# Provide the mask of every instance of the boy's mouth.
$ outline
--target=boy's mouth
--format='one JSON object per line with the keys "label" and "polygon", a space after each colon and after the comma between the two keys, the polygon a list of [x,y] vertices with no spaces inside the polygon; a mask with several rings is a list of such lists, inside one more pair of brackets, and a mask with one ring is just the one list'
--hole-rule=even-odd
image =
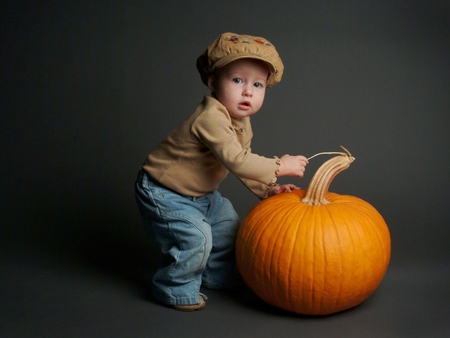
{"label": "boy's mouth", "polygon": [[244,101],[242,102],[241,102],[238,104],[239,108],[244,109],[250,109],[251,107],[251,105],[249,101]]}

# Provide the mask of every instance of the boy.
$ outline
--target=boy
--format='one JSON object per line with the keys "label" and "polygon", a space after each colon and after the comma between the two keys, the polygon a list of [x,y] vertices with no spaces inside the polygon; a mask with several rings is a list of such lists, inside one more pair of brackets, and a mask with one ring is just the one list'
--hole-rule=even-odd
{"label": "boy", "polygon": [[263,103],[266,89],[279,82],[283,72],[283,64],[274,46],[264,38],[225,32],[197,59],[197,67],[203,82],[211,91],[211,96],[206,96],[194,112],[176,129],[170,133],[146,159],[136,182],[136,198],[147,230],[157,243],[163,255],[162,262],[153,279],[153,295],[160,302],[181,311],[194,311],[204,308],[207,297],[200,293],[200,287],[215,289],[226,288],[231,285],[230,277],[234,268],[235,237],[239,226],[239,219],[229,200],[221,196],[217,189],[228,173],[232,172],[256,195],[262,199],[272,195],[299,188],[292,184],[276,185],[276,178],[282,176],[303,176],[308,160],[303,156],[288,156],[267,158],[252,153],[250,147],[253,134],[250,122],[250,116],[257,113]]}

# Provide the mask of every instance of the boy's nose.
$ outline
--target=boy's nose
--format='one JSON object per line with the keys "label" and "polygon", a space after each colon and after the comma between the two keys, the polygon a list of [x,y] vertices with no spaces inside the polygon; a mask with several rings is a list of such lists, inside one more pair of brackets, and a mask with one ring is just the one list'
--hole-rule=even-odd
{"label": "boy's nose", "polygon": [[247,86],[244,88],[243,95],[246,96],[252,96],[252,90],[251,86]]}

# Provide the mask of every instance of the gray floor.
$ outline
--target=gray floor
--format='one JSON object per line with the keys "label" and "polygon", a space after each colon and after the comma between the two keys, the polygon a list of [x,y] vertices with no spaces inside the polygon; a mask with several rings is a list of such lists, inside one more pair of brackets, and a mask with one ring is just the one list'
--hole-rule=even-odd
{"label": "gray floor", "polygon": [[312,317],[300,316],[283,311],[265,304],[247,288],[232,292],[203,290],[209,298],[205,310],[193,313],[183,313],[160,306],[151,299],[149,287],[152,273],[156,263],[154,252],[142,243],[125,243],[93,233],[78,237],[77,245],[69,245],[61,238],[60,247],[46,247],[30,243],[2,244],[2,261],[0,286],[2,291],[0,337],[7,337],[346,337],[420,337],[433,338],[450,336],[450,290],[450,276],[448,266],[423,267],[419,266],[399,267],[391,266],[379,289],[363,304],[351,310],[326,317]]}

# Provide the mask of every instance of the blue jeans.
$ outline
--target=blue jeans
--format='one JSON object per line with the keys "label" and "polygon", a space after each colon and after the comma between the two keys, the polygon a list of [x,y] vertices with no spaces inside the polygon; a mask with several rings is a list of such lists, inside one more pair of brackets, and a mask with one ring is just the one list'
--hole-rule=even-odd
{"label": "blue jeans", "polygon": [[200,286],[215,289],[227,287],[230,277],[234,271],[235,261],[235,238],[240,223],[238,216],[229,200],[225,198],[216,190],[199,197],[183,195],[172,190],[159,183],[141,169],[135,186],[136,198],[146,230],[158,245],[163,255],[161,264],[153,278],[153,295],[158,301],[171,305],[181,305],[198,304],[200,300]]}

